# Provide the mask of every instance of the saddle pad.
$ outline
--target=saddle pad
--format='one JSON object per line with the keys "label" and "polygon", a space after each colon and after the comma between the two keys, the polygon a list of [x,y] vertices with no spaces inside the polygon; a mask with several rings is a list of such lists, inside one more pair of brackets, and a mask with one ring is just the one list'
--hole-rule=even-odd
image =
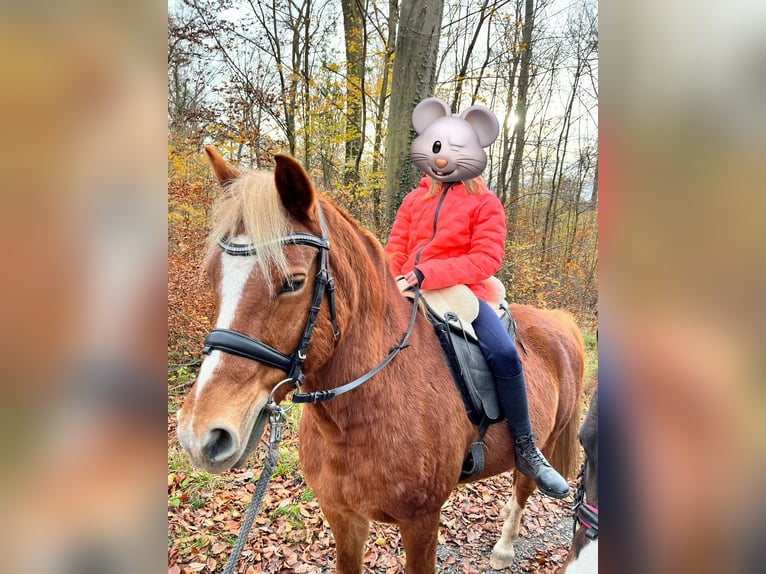
{"label": "saddle pad", "polygon": [[[432,290],[421,289],[420,294],[430,313],[440,320],[448,323],[451,327],[459,332],[463,332],[475,343],[478,339],[471,323],[478,317],[479,303],[477,296],[465,285],[458,284],[450,287]],[[489,294],[489,304],[501,318],[504,314],[505,298],[505,289],[501,281],[493,276],[484,281]],[[397,277],[397,285],[406,298],[413,298],[413,290],[402,277]]]}

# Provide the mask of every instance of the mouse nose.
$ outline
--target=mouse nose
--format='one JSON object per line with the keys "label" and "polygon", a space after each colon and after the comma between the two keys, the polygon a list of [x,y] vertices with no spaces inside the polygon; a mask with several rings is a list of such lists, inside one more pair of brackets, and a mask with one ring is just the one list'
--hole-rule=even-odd
{"label": "mouse nose", "polygon": [[436,158],[434,161],[435,165],[439,168],[443,168],[448,164],[448,160],[447,160],[443,158]]}

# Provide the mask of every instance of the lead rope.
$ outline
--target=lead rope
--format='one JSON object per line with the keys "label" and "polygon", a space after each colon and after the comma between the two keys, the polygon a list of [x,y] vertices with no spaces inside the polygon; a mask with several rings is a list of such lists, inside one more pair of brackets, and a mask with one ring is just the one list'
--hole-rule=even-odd
{"label": "lead rope", "polygon": [[278,450],[282,437],[282,429],[285,409],[271,401],[264,407],[270,410],[269,421],[270,430],[268,448],[261,474],[255,488],[252,499],[244,517],[239,534],[223,570],[223,574],[233,574],[235,568],[252,526],[255,517],[261,505],[278,460]]}

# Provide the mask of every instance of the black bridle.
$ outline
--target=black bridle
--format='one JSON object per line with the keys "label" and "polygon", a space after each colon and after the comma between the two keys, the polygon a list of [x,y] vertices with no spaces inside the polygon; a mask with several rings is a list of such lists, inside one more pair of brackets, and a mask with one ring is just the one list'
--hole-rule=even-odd
{"label": "black bridle", "polygon": [[573,534],[576,533],[579,525],[585,528],[585,536],[591,540],[595,540],[598,536],[598,508],[585,502],[585,491],[584,486],[585,476],[585,472],[588,462],[588,458],[586,454],[579,470],[577,487],[574,498],[573,511],[574,515]]}
{"label": "black bridle", "polygon": [[[274,348],[243,333],[229,329],[214,329],[209,332],[204,343],[203,354],[210,354],[214,349],[269,365],[285,372],[288,378],[281,382],[290,381],[298,389],[302,385],[304,378],[302,367],[322,302],[326,292],[334,338],[337,343],[340,334],[337,324],[334,294],[335,286],[329,267],[329,244],[324,216],[320,205],[317,203],[321,237],[306,232],[295,232],[278,240],[281,245],[306,245],[318,249],[319,269],[314,282],[312,299],[305,327],[296,348],[291,355],[286,355]],[[419,292],[416,288],[413,304],[413,311],[407,331],[399,342],[389,353],[384,360],[369,372],[354,380],[337,388],[308,393],[295,393],[292,398],[293,403],[312,403],[326,401],[355,388],[368,380],[388,364],[400,350],[408,346],[406,342],[412,331],[415,321]],[[226,237],[219,239],[219,245],[225,253],[235,256],[251,256],[256,254],[256,246],[252,244],[239,244],[231,242]]]}

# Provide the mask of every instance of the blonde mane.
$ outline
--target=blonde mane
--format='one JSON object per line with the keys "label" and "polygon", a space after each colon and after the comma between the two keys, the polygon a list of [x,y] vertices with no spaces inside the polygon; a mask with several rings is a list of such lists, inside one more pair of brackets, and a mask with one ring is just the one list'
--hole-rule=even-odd
{"label": "blonde mane", "polygon": [[283,276],[287,274],[287,262],[279,240],[290,234],[292,230],[275,185],[273,172],[257,171],[246,171],[226,187],[213,206],[211,231],[207,239],[205,263],[221,251],[218,242],[223,236],[239,243],[252,243],[256,250],[256,263],[263,274],[268,275],[274,269]]}

